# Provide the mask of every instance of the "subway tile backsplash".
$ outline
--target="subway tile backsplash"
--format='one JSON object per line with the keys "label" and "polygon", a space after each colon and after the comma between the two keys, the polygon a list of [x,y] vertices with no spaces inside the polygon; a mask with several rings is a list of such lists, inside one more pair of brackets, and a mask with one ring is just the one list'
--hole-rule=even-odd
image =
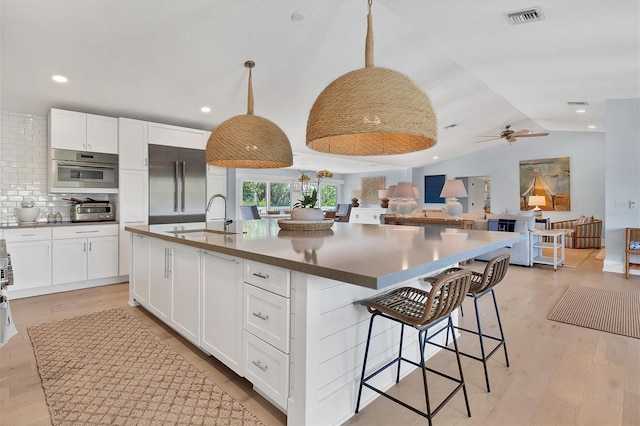
{"label": "subway tile backsplash", "polygon": [[110,194],[86,194],[82,193],[54,194],[48,193],[47,134],[47,117],[37,115],[12,112],[2,110],[0,114],[0,223],[16,223],[15,208],[20,206],[25,197],[31,197],[40,209],[40,215],[37,220],[45,222],[47,214],[51,212],[61,212],[64,221],[70,220],[70,203],[63,199],[71,197],[82,199],[89,197],[98,200],[110,200]]}

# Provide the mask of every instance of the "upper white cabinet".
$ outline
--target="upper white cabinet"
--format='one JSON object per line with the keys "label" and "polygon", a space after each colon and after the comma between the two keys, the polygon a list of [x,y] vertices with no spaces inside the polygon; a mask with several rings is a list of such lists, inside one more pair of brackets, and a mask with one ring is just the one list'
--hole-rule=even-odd
{"label": "upper white cabinet", "polygon": [[147,135],[148,123],[143,121],[125,118],[119,118],[118,121],[119,165],[120,170],[124,169],[129,170],[148,170],[148,139]]}
{"label": "upper white cabinet", "polygon": [[118,121],[116,118],[57,109],[51,109],[48,116],[49,136],[50,147],[52,148],[82,151],[98,152],[118,154]]}
{"label": "upper white cabinet", "polygon": [[205,150],[209,132],[205,131],[169,125],[148,122],[148,143],[152,144]]}

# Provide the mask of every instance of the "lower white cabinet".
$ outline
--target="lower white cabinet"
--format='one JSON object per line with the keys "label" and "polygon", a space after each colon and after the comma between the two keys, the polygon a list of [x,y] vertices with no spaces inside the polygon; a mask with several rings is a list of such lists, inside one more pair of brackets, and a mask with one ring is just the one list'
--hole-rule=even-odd
{"label": "lower white cabinet", "polygon": [[[148,258],[142,258],[146,243],[134,236],[133,247],[136,263],[139,257],[142,262],[142,266],[135,264],[135,268],[144,268],[144,262],[148,261],[148,275],[142,270],[135,270],[133,278],[133,288],[142,294],[140,298],[134,297],[155,315],[170,326],[184,337],[196,345],[200,345],[200,265],[198,249],[182,245],[169,243],[160,239],[148,238]],[[145,291],[148,286],[147,301],[144,301]]]}
{"label": "lower white cabinet", "polygon": [[169,323],[170,298],[171,292],[171,251],[167,243],[161,240],[153,239],[149,239],[149,294],[147,308],[155,315],[164,322]]}
{"label": "lower white cabinet", "polygon": [[217,253],[204,251],[202,255],[202,334],[201,346],[204,350],[215,357],[239,375],[243,376],[242,355],[242,261],[237,258]]}
{"label": "lower white cabinet", "polygon": [[200,346],[200,259],[199,250],[191,247],[180,245],[171,245],[171,258],[172,262],[171,269],[171,324],[174,329],[195,345]]}
{"label": "lower white cabinet", "polygon": [[132,296],[136,301],[144,306],[147,306],[149,298],[150,283],[149,238],[139,234],[132,234],[131,265],[130,280]]}
{"label": "lower white cabinet", "polygon": [[25,228],[23,229],[8,229],[4,231],[4,236],[7,246],[7,251],[11,254],[14,277],[14,284],[10,290],[19,290],[49,286],[51,285],[51,264],[52,260],[51,233],[51,228]]}
{"label": "lower white cabinet", "polygon": [[53,268],[52,281],[54,285],[118,276],[118,225],[85,226],[78,226],[53,228]]}
{"label": "lower white cabinet", "polygon": [[255,389],[285,411],[287,410],[289,383],[290,317],[290,270],[245,259],[243,273],[243,360],[246,378],[253,383]]}

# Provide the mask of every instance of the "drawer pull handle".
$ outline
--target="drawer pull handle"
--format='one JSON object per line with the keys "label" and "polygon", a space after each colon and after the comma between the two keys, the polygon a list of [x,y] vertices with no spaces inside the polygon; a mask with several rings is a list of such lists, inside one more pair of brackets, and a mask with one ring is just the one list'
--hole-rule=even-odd
{"label": "drawer pull handle", "polygon": [[264,279],[268,279],[269,277],[269,275],[267,274],[263,274],[259,272],[257,273],[253,273],[254,276]]}
{"label": "drawer pull handle", "polygon": [[86,233],[96,233],[101,231],[99,230],[88,230],[84,231],[78,231],[74,232],[77,234]]}
{"label": "drawer pull handle", "polygon": [[36,236],[36,234],[34,233],[30,233],[26,234],[22,234],[20,235],[24,237],[29,236]]}
{"label": "drawer pull handle", "polygon": [[265,372],[267,371],[268,367],[268,365],[262,365],[260,361],[261,360],[255,361],[255,360],[251,362],[253,364],[260,369]]}
{"label": "drawer pull handle", "polygon": [[259,318],[260,319],[266,321],[270,318],[269,317],[268,315],[264,315],[260,312],[256,313],[254,311],[252,315]]}

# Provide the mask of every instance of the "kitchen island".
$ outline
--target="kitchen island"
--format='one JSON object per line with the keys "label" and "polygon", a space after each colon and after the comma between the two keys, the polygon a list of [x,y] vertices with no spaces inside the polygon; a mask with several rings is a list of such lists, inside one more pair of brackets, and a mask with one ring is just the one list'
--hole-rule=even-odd
{"label": "kitchen island", "polygon": [[[353,415],[369,317],[367,310],[353,303],[380,290],[405,285],[426,287],[421,278],[451,265],[524,239],[524,235],[513,233],[381,225],[336,223],[327,231],[285,231],[273,220],[252,220],[234,223],[226,233],[219,222],[125,227],[134,234],[130,280],[130,304],[140,304],[204,351],[219,359],[237,373],[252,382],[255,389],[287,413],[288,425],[340,424]],[[371,367],[393,357],[399,336],[399,327],[381,323],[372,342]],[[405,350],[416,353],[415,334],[405,332]],[[379,374],[378,387],[391,386],[395,376],[389,369],[389,375]],[[364,405],[375,398],[376,394],[363,392]],[[403,368],[401,376],[411,371]]]}

